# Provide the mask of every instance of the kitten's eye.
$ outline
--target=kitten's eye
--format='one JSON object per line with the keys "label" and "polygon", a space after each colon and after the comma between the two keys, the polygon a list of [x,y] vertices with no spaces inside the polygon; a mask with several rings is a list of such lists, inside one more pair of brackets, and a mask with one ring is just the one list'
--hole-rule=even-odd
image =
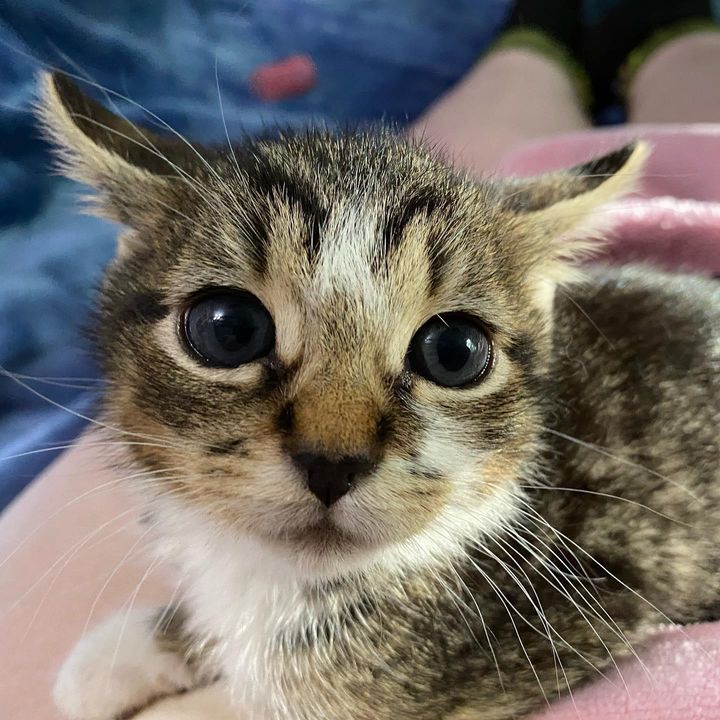
{"label": "kitten's eye", "polygon": [[190,349],[208,366],[234,368],[265,356],[272,350],[274,343],[274,327],[270,314],[256,297],[246,292],[220,289],[201,295],[187,308],[182,319],[181,330]]}
{"label": "kitten's eye", "polygon": [[482,324],[467,315],[454,313],[435,317],[426,323],[415,335],[410,345],[408,360],[412,370],[439,385],[447,387],[456,387],[466,385],[478,380],[488,371],[491,365],[492,347],[486,331]]}

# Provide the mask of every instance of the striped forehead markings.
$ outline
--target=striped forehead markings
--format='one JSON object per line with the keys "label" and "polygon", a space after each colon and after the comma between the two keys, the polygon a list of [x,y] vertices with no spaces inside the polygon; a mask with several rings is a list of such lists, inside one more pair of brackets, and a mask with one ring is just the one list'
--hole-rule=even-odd
{"label": "striped forehead markings", "polygon": [[[250,242],[257,272],[261,275],[266,275],[272,222],[277,222],[278,202],[296,208],[308,227],[303,243],[309,263],[315,262],[322,253],[321,248],[331,242],[336,245],[339,238],[352,244],[347,254],[369,263],[377,273],[402,244],[408,226],[418,217],[430,217],[440,210],[447,216],[453,204],[447,188],[438,188],[430,184],[408,189],[403,195],[402,188],[393,190],[392,197],[384,196],[377,187],[363,200],[352,201],[346,196],[345,202],[356,208],[349,218],[347,211],[337,218],[336,208],[328,207],[322,200],[318,191],[303,173],[258,154],[239,153],[240,165],[249,187],[257,202],[250,202],[246,218],[239,218],[242,229]],[[432,231],[427,237],[431,293],[439,284],[446,258],[438,238]],[[363,202],[370,206],[378,206],[372,212],[374,226],[362,225],[358,219]],[[343,222],[361,230],[361,238],[353,238],[351,233],[338,230]],[[338,198],[342,198],[343,188],[338,186]],[[333,256],[339,251],[334,247]]]}
{"label": "striped forehead markings", "polygon": [[430,216],[439,208],[447,203],[447,198],[443,197],[435,188],[429,186],[415,189],[412,193],[400,199],[385,215],[382,233],[382,249],[387,256],[400,245],[404,237],[407,226],[419,216]]}
{"label": "striped forehead markings", "polygon": [[279,167],[267,158],[256,154],[236,153],[242,173],[253,196],[248,204],[246,217],[239,218],[241,229],[248,237],[251,243],[257,271],[261,276],[267,273],[268,250],[271,239],[271,224],[275,222],[279,201],[299,210],[308,227],[307,236],[303,239],[309,259],[315,254],[322,227],[327,220],[328,210],[323,204],[318,194],[300,174],[291,175],[286,168]]}

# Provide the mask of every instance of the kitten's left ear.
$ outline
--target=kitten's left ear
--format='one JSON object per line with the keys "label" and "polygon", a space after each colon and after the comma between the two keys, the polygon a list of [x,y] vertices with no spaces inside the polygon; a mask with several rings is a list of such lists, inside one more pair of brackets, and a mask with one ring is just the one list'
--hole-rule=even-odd
{"label": "kitten's left ear", "polygon": [[44,73],[40,78],[41,91],[36,110],[42,126],[51,141],[56,145],[61,171],[66,175],[99,191],[98,203],[101,214],[123,224],[138,228],[161,203],[167,206],[173,183],[183,175],[190,175],[195,149],[156,134],[115,115],[100,104],[84,95],[68,77],[60,73]]}
{"label": "kitten's left ear", "polygon": [[503,204],[515,217],[526,248],[537,262],[548,268],[554,265],[559,271],[579,255],[594,248],[608,224],[608,216],[601,211],[602,206],[634,190],[651,149],[645,142],[635,142],[610,153],[569,169],[534,178],[511,181],[504,184],[501,191]]}

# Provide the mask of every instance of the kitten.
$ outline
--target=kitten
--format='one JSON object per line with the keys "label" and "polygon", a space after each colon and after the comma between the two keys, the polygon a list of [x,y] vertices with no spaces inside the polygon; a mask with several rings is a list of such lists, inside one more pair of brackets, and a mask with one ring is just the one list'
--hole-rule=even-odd
{"label": "kitten", "polygon": [[530,180],[479,182],[449,169],[428,150],[388,132],[283,136],[212,150],[156,135],[116,117],[59,75],[44,77],[40,116],[68,175],[97,189],[100,212],[126,226],[102,289],[97,331],[107,378],[106,421],[126,439],[131,460],[147,473],[141,488],[160,534],[158,551],[183,577],[182,600],[170,607],[111,620],[79,643],[60,673],[54,696],[66,717],[82,720],[123,717],[163,696],[221,680],[241,717],[262,720],[495,720],[520,716],[604,670],[661,622],[691,622],[719,615],[720,399],[720,293],[713,281],[637,268],[595,268],[582,277],[574,266],[602,228],[602,205],[632,189],[648,149],[638,143],[567,171]]}

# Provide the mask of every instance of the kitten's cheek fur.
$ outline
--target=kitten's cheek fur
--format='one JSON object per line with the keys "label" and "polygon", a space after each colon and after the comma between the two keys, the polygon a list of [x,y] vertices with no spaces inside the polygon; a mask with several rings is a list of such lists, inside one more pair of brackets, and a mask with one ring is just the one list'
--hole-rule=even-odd
{"label": "kitten's cheek fur", "polygon": [[82,639],[75,647],[61,668],[53,692],[55,702],[62,715],[70,720],[111,720],[135,710],[139,710],[158,699],[191,688],[194,684],[191,672],[178,655],[161,650],[155,639],[153,631],[158,612],[150,610],[140,610],[128,614],[124,613],[114,616]]}

